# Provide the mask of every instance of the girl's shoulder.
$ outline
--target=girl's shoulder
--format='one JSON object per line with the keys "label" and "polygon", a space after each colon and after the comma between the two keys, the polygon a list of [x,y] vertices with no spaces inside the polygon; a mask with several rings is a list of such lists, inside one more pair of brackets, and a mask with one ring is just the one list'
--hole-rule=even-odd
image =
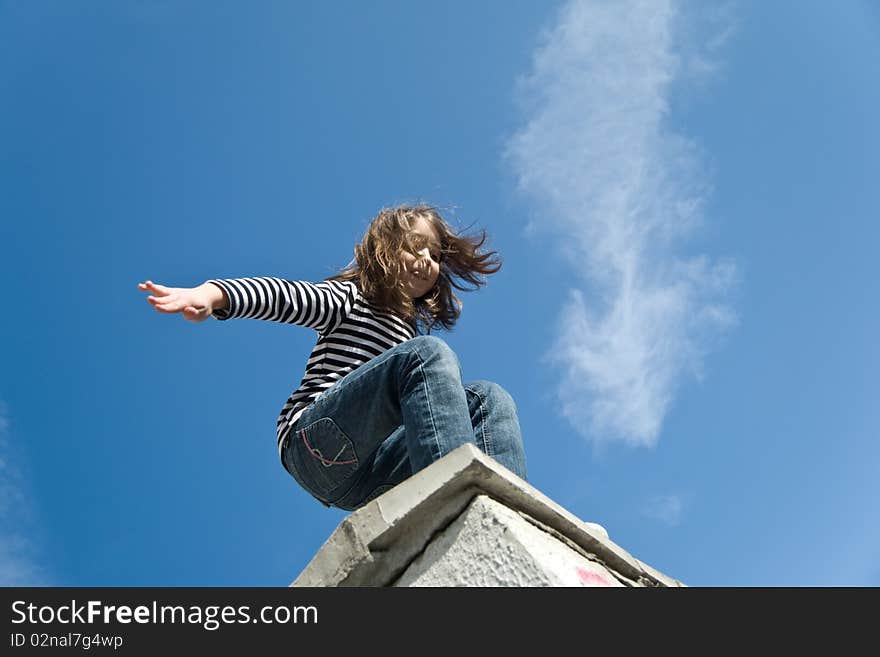
{"label": "girl's shoulder", "polygon": [[363,292],[358,281],[354,279],[345,279],[331,278],[324,282],[332,283],[336,290],[344,290],[349,293],[353,303],[352,307],[357,317],[369,316],[395,326],[408,332],[414,333],[416,329],[415,325],[395,313],[390,309],[383,306],[368,298]]}
{"label": "girl's shoulder", "polygon": [[363,298],[363,294],[355,281],[339,279],[329,278],[316,283],[315,284],[317,287],[327,289],[338,294],[343,294],[353,298]]}

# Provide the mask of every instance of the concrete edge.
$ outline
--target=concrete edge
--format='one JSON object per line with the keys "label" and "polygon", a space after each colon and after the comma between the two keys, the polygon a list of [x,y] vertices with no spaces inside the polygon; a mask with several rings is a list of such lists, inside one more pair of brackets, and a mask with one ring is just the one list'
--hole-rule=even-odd
{"label": "concrete edge", "polygon": [[320,586],[382,586],[394,581],[426,546],[434,534],[450,524],[476,495],[484,494],[553,528],[627,578],[648,586],[681,586],[676,581],[647,566],[616,544],[470,444],[465,444],[345,518],[291,585],[297,587]]}

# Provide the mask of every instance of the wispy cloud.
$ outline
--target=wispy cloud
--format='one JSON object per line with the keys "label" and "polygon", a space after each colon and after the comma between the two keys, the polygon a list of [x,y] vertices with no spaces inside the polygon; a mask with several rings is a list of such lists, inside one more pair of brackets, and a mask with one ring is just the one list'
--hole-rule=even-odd
{"label": "wispy cloud", "polygon": [[711,185],[699,147],[670,126],[670,98],[674,84],[689,75],[704,76],[715,70],[711,56],[720,36],[688,59],[678,38],[692,24],[674,0],[631,0],[615,2],[576,0],[566,4],[534,55],[532,72],[521,80],[520,96],[527,117],[524,126],[508,141],[506,153],[522,192],[533,202],[534,214],[529,231],[547,231],[559,239],[558,247],[578,276],[560,313],[558,335],[549,357],[561,367],[558,395],[562,413],[578,431],[598,444],[619,439],[633,445],[653,445],[685,375],[701,376],[703,359],[715,339],[736,321],[726,297],[737,276],[734,262],[680,254],[680,244],[701,222]]}
{"label": "wispy cloud", "polygon": [[677,495],[659,495],[650,499],[645,505],[643,509],[643,514],[648,517],[670,527],[674,527],[680,524],[685,505],[683,499]]}
{"label": "wispy cloud", "polygon": [[24,492],[23,481],[20,470],[15,467],[10,441],[11,432],[8,408],[4,402],[0,399],[0,529],[0,586],[37,586],[46,584],[45,574],[34,558],[34,545],[26,534],[25,527],[28,521],[30,506]]}

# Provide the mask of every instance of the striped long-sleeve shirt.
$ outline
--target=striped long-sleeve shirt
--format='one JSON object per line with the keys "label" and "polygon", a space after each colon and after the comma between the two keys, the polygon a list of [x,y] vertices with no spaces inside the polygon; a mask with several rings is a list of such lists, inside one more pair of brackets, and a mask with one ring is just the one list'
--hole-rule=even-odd
{"label": "striped long-sleeve shirt", "polygon": [[228,309],[214,311],[212,315],[217,319],[252,318],[298,325],[314,329],[319,336],[306,365],[305,372],[298,387],[285,402],[277,421],[277,436],[279,451],[286,430],[312,401],[353,370],[392,347],[415,336],[414,327],[393,314],[381,311],[366,300],[355,283],[348,281],[324,281],[316,283],[287,280],[275,277],[252,277],[233,279],[214,279],[207,281],[223,288],[229,300]]}

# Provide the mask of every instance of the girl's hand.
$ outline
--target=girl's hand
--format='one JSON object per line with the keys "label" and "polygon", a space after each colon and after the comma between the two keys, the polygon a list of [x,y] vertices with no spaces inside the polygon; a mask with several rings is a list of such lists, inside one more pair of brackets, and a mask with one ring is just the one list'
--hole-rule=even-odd
{"label": "girl's hand", "polygon": [[152,293],[147,299],[159,313],[182,313],[185,319],[195,322],[199,322],[209,318],[218,301],[224,299],[224,294],[217,286],[207,283],[195,288],[175,288],[156,284],[149,280],[138,284],[138,288]]}

